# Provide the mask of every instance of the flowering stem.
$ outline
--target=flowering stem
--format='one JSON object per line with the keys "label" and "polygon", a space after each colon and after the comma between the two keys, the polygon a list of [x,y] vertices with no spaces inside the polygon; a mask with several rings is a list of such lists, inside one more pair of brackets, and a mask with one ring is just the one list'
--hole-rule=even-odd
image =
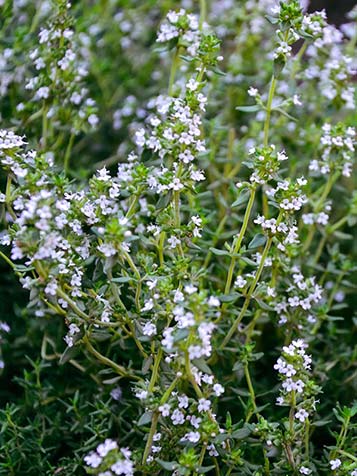
{"label": "flowering stem", "polygon": [[265,148],[268,144],[269,134],[270,122],[272,106],[272,103],[274,96],[276,85],[276,79],[274,75],[272,75],[272,77],[269,91],[267,104],[266,107],[266,116],[264,124],[264,137],[263,144]]}
{"label": "flowering stem", "polygon": [[163,266],[164,262],[164,246],[165,236],[165,232],[162,231],[160,234],[158,244],[158,248],[159,260],[160,266]]}
{"label": "flowering stem", "polygon": [[1,257],[5,260],[7,264],[9,264],[12,269],[15,269],[16,265],[2,252],[0,250],[0,257]]}
{"label": "flowering stem", "polygon": [[[207,443],[205,442],[203,442],[203,445],[201,449],[198,465],[200,467],[202,466],[204,458],[207,448]],[[193,476],[197,476],[199,473],[194,471]]]}
{"label": "flowering stem", "polygon": [[13,219],[14,220],[16,219],[16,215],[13,210],[11,206],[11,178],[8,174],[7,176],[6,188],[5,195],[5,199],[6,207],[10,215]]}
{"label": "flowering stem", "polygon": [[310,423],[308,419],[306,419],[305,428],[305,459],[308,460],[309,460],[309,446],[310,428]]}
{"label": "flowering stem", "polygon": [[[251,402],[253,406],[253,413],[255,413],[257,409],[256,402],[255,392],[252,383],[249,371],[248,362],[245,362],[244,367],[244,372],[248,388],[251,398]],[[247,417],[246,418],[246,422],[250,422],[249,421],[252,415],[252,413],[248,413]]]}
{"label": "flowering stem", "polygon": [[137,202],[138,202],[138,195],[135,195],[132,200],[129,207],[127,212],[126,214],[126,218],[129,218],[134,214]]}
{"label": "flowering stem", "polygon": [[196,382],[192,373],[191,368],[189,356],[188,352],[186,352],[185,355],[185,367],[187,376],[195,391],[198,397],[201,398],[203,397],[202,391],[201,391]]}
{"label": "flowering stem", "polygon": [[117,373],[123,377],[126,377],[137,380],[140,380],[140,378],[134,375],[129,374],[123,366],[117,364],[110,359],[104,356],[95,349],[91,344],[89,340],[87,335],[86,334],[83,338],[83,342],[85,343],[86,347],[91,354],[93,355],[101,362],[105,365],[110,367],[114,369]]}
{"label": "flowering stem", "polygon": [[61,288],[57,288],[56,292],[58,296],[59,296],[68,303],[68,304],[77,315],[86,321],[90,322],[90,318],[79,308],[76,304]]}
{"label": "flowering stem", "polygon": [[64,158],[64,171],[67,175],[69,168],[69,162],[72,149],[75,138],[75,134],[73,133],[71,133],[68,144],[66,150]]}
{"label": "flowering stem", "polygon": [[168,92],[168,96],[172,96],[173,94],[173,87],[175,79],[176,73],[179,63],[180,57],[179,59],[180,51],[180,47],[176,47],[171,67],[169,81]]}
{"label": "flowering stem", "polygon": [[203,25],[206,20],[207,10],[206,0],[200,0],[200,12],[199,25],[199,29],[202,30]]}
{"label": "flowering stem", "polygon": [[239,233],[238,237],[233,249],[230,266],[229,267],[224,293],[229,294],[233,277],[234,270],[236,262],[236,256],[233,255],[238,254],[247,228],[252,208],[254,204],[256,189],[252,187],[250,196],[245,213],[241,229]]}
{"label": "flowering stem", "polygon": [[340,433],[337,439],[336,446],[336,448],[332,451],[329,460],[336,458],[337,452],[341,452],[341,450],[343,447],[347,436],[349,423],[350,423],[351,416],[350,415],[346,415],[341,428]]}
{"label": "flowering stem", "polygon": [[[232,325],[224,340],[219,348],[221,349],[225,347],[228,343],[236,331],[245,314],[247,310],[253,293],[262,273],[265,261],[269,252],[272,243],[273,237],[271,236],[267,241],[264,249],[258,269],[256,274],[254,280],[251,285],[246,296],[246,298],[242,308],[237,318]],[[278,217],[277,223],[280,221]]]}
{"label": "flowering stem", "polygon": [[137,284],[135,296],[135,303],[138,310],[140,310],[140,303],[141,283],[141,277],[139,272],[129,253],[126,251],[122,249],[123,256],[124,256],[130,267],[133,271],[137,280]]}
{"label": "flowering stem", "polygon": [[152,375],[151,378],[148,388],[149,393],[150,392],[153,392],[154,387],[156,383],[158,377],[158,373],[160,365],[161,360],[163,353],[161,347],[155,357]]}
{"label": "flowering stem", "polygon": [[296,399],[296,395],[295,390],[292,390],[291,397],[291,402],[289,416],[289,428],[291,436],[291,439],[295,438],[294,437],[294,421],[295,415]]}
{"label": "flowering stem", "polygon": [[48,121],[47,114],[48,110],[46,106],[44,105],[42,109],[42,148],[45,149],[46,149],[47,141],[48,125]]}
{"label": "flowering stem", "polygon": [[[151,425],[150,429],[142,460],[142,464],[145,464],[147,458],[150,454],[154,435],[156,431],[159,416],[159,412],[155,411],[152,418]],[[167,401],[175,387],[179,378],[177,376],[173,381],[169,387],[165,392],[160,401],[160,405],[163,405]],[[161,353],[162,356],[162,350],[161,347],[157,355],[157,356]],[[151,382],[150,382],[148,390],[151,391],[153,390],[153,386],[151,390],[150,389]],[[161,361],[157,359],[159,363]],[[157,378],[157,372],[156,375]],[[161,360],[161,355],[160,358]],[[154,371],[153,374],[154,376]]]}
{"label": "flowering stem", "polygon": [[148,437],[144,451],[142,460],[142,464],[145,464],[150,453],[152,445],[153,439],[153,437],[156,432],[157,425],[159,416],[159,412],[155,411],[153,414],[152,418],[151,425]]}

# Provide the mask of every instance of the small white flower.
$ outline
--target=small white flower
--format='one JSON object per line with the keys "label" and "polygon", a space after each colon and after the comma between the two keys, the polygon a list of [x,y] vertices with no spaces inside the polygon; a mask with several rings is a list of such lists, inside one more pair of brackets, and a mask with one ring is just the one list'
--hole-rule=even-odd
{"label": "small white flower", "polygon": [[211,403],[209,400],[202,398],[200,400],[199,398],[198,410],[200,413],[204,411],[208,411],[210,409]]}
{"label": "small white flower", "polygon": [[245,288],[243,287],[247,284],[247,280],[245,280],[242,276],[238,275],[234,283],[235,286],[240,289]]}
{"label": "small white flower", "polygon": [[341,465],[342,464],[340,459],[337,458],[333,460],[330,460],[329,465],[330,463],[331,469],[332,470],[334,470],[340,467]]}
{"label": "small white flower", "polygon": [[250,87],[248,90],[248,95],[252,97],[256,97],[259,93],[258,89],[253,87]]}
{"label": "small white flower", "polygon": [[312,472],[312,470],[304,466],[301,466],[299,470],[300,474],[306,475],[310,475]]}
{"label": "small white flower", "polygon": [[308,418],[309,414],[308,413],[305,409],[302,408],[296,412],[294,417],[301,421],[300,422],[304,423],[304,421]]}

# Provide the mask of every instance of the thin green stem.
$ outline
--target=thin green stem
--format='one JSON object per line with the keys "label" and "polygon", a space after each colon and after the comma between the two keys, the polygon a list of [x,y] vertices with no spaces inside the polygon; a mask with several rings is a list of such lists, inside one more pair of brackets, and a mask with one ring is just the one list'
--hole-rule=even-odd
{"label": "thin green stem", "polygon": [[47,114],[48,110],[47,106],[43,105],[42,111],[42,148],[45,149],[46,149],[47,144],[48,124],[48,119]]}
{"label": "thin green stem", "polygon": [[205,23],[207,14],[207,7],[206,0],[200,0],[200,13],[199,24],[199,28],[201,31],[204,23]]}
{"label": "thin green stem", "polygon": [[160,348],[156,356],[155,355],[153,370],[150,382],[148,388],[148,390],[151,394],[151,391],[152,393],[154,388],[158,377],[159,369],[163,353],[162,348]]}
{"label": "thin green stem", "polygon": [[236,254],[238,254],[246,231],[254,202],[255,198],[256,189],[252,188],[250,196],[245,213],[243,220],[242,226],[232,251],[233,256],[231,258],[230,266],[229,266],[225,288],[224,294],[229,294],[231,287],[236,261]]}
{"label": "thin green stem", "polygon": [[123,377],[129,378],[137,380],[140,380],[140,378],[134,375],[128,373],[124,367],[120,365],[117,364],[110,359],[103,355],[94,348],[90,342],[87,335],[83,339],[83,341],[86,347],[91,354],[96,357],[99,361],[105,365],[110,367]]}
{"label": "thin green stem", "polygon": [[144,451],[142,461],[143,466],[146,462],[149,455],[151,451],[152,444],[154,435],[156,432],[157,425],[159,416],[159,412],[155,411],[153,414],[150,428],[148,437]]}
{"label": "thin green stem", "polygon": [[65,152],[64,161],[64,165],[63,165],[65,174],[68,174],[69,168],[69,163],[72,149],[75,138],[76,137],[74,133],[71,133],[67,147]]}
{"label": "thin green stem", "polygon": [[16,220],[16,215],[13,210],[11,206],[11,185],[12,181],[10,175],[7,175],[6,189],[5,192],[5,200],[6,208],[13,220]]}
{"label": "thin green stem", "polygon": [[[247,361],[244,365],[244,372],[248,388],[250,395],[253,408],[253,413],[256,413],[257,408],[256,403],[256,398],[254,388],[251,379],[248,365]],[[250,418],[251,418],[252,414],[248,414],[246,418],[246,422],[249,422]]]}
{"label": "thin green stem", "polygon": [[291,394],[291,399],[289,417],[289,430],[291,435],[291,439],[294,439],[295,434],[294,429],[295,416],[296,400],[296,393],[294,389]]}
{"label": "thin green stem", "polygon": [[126,218],[130,218],[135,212],[135,209],[138,202],[138,195],[135,195],[132,200],[130,204],[129,208],[126,214]]}
{"label": "thin green stem", "polygon": [[[273,237],[269,237],[265,245],[257,272],[253,281],[247,293],[245,301],[241,310],[237,318],[232,325],[224,340],[219,348],[221,349],[225,347],[228,343],[236,331],[245,314],[247,310],[253,293],[262,273],[265,261],[269,252],[272,243]],[[278,217],[277,224],[280,220]]]}
{"label": "thin green stem", "polygon": [[165,232],[163,231],[161,231],[158,242],[158,248],[159,260],[160,266],[163,266],[164,264],[164,250]]}
{"label": "thin green stem", "polygon": [[[228,216],[224,215],[217,228],[212,239],[212,245],[215,246],[220,236],[223,229],[228,218]],[[204,269],[208,269],[207,268],[212,257],[212,252],[208,251],[206,255],[206,257],[203,266]]]}
{"label": "thin green stem", "polygon": [[180,47],[176,47],[173,58],[171,66],[169,81],[168,92],[168,96],[172,96],[173,94],[173,87],[177,70],[179,64],[180,58],[179,59],[180,53]]}
{"label": "thin green stem", "polygon": [[270,122],[271,116],[272,104],[274,96],[276,85],[276,79],[274,75],[273,74],[271,81],[266,108],[266,116],[264,124],[264,135],[263,144],[265,148],[268,145],[269,137]]}
{"label": "thin green stem", "polygon": [[310,423],[308,419],[307,418],[305,425],[305,460],[308,461],[309,459],[309,449],[310,431]]}
{"label": "thin green stem", "polygon": [[4,253],[0,251],[0,258],[1,256],[11,268],[14,269],[16,268],[16,266]]}

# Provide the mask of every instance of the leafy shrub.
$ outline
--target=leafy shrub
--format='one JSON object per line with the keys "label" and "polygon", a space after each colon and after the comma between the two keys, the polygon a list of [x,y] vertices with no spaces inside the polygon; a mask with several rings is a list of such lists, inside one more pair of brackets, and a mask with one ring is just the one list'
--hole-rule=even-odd
{"label": "leafy shrub", "polygon": [[1,102],[0,161],[4,170],[2,257],[23,288],[8,278],[1,289],[3,299],[16,304],[14,316],[9,306],[0,325],[3,377],[0,443],[0,475],[140,474],[211,475],[356,475],[356,387],[355,242],[353,232],[357,214],[357,198],[353,181],[356,135],[354,60],[356,8],[339,30],[328,23],[325,11],[308,13],[299,1],[199,2],[199,8],[192,2],[148,2],[113,1],[93,2],[10,2],[1,2]]}

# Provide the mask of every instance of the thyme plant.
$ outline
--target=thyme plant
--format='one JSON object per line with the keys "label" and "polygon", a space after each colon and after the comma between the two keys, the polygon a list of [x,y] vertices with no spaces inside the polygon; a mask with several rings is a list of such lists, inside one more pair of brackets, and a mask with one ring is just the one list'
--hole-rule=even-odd
{"label": "thyme plant", "polygon": [[325,11],[309,12],[305,1],[285,0],[145,2],[106,0],[99,2],[35,2],[25,11],[26,2],[0,2],[2,51],[0,160],[3,170],[1,257],[27,294],[28,306],[13,319],[0,322],[0,343],[4,349],[4,381],[12,382],[20,395],[11,403],[11,389],[2,393],[0,475],[148,475],[196,476],[201,474],[261,476],[314,475],[356,476],[356,380],[355,249],[352,232],[357,220],[357,198],[353,181],[356,140],[355,85],[356,8],[340,28],[330,25]]}

